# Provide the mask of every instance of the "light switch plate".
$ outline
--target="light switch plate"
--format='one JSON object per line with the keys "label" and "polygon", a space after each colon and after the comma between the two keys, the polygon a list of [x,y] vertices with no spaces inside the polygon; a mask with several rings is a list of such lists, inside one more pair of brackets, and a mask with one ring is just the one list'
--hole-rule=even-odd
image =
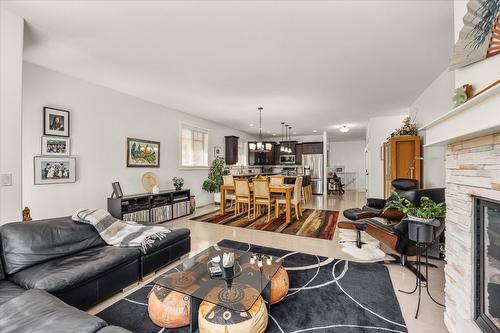
{"label": "light switch plate", "polygon": [[12,174],[1,174],[0,177],[0,186],[12,186]]}

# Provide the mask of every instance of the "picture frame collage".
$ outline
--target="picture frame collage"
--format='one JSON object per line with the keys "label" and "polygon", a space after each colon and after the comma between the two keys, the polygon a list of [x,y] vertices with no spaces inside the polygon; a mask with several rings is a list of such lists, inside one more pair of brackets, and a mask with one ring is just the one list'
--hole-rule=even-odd
{"label": "picture frame collage", "polygon": [[71,155],[70,124],[70,111],[45,106],[43,109],[43,134],[41,138],[41,142],[40,155],[34,157],[34,184],[37,185],[51,184],[70,183],[76,182],[76,158]]}

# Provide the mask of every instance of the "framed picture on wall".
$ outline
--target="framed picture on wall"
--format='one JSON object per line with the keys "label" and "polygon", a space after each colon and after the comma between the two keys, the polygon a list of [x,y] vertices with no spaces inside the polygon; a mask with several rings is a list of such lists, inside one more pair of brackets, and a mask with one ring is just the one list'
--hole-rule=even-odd
{"label": "framed picture on wall", "polygon": [[41,141],[41,155],[60,156],[70,156],[70,139],[61,137],[54,137],[42,136]]}
{"label": "framed picture on wall", "polygon": [[73,157],[60,157],[38,156],[34,156],[34,181],[35,185],[69,183],[76,182],[76,159]]}
{"label": "framed picture on wall", "polygon": [[214,146],[214,156],[215,158],[222,157],[223,157],[222,147],[218,146]]}
{"label": "framed picture on wall", "polygon": [[54,136],[69,137],[69,129],[70,125],[69,116],[69,111],[54,108],[50,107],[44,107],[43,118],[44,123],[43,128],[43,134],[46,135]]}
{"label": "framed picture on wall", "polygon": [[127,167],[160,167],[160,142],[131,138],[127,138]]}

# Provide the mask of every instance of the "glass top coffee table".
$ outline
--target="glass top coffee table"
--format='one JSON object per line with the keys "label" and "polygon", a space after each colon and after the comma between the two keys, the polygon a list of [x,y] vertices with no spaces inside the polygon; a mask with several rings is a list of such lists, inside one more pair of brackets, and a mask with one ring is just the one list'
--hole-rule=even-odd
{"label": "glass top coffee table", "polygon": [[[189,296],[191,300],[190,321],[191,332],[195,332],[198,328],[198,308],[203,301],[237,312],[245,312],[251,309],[260,296],[267,302],[267,311],[270,312],[270,291],[272,279],[282,264],[280,258],[261,254],[255,255],[251,253],[234,249],[221,247],[215,245],[203,251],[168,271],[157,278],[154,283],[162,287],[170,289]],[[210,277],[209,266],[218,265],[212,262],[213,257],[220,256],[221,260],[225,252],[235,254],[234,274],[233,278],[217,277]]]}

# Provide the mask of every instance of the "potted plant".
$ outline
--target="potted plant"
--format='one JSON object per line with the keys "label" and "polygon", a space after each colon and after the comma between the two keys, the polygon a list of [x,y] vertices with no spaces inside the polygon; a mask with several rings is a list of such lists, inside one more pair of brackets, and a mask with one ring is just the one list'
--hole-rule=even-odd
{"label": "potted plant", "polygon": [[180,191],[182,188],[184,184],[184,179],[181,177],[173,177],[172,180],[174,186],[177,191]]}
{"label": "potted plant", "polygon": [[202,189],[210,193],[214,193],[214,200],[216,204],[220,203],[220,187],[223,182],[224,158],[218,157],[213,160],[209,170],[208,178],[203,182]]}
{"label": "potted plant", "polygon": [[[441,224],[440,220],[444,219],[446,212],[446,208],[445,203],[437,203],[426,196],[422,196],[420,199],[420,203],[417,207],[409,200],[400,196],[396,191],[393,194],[394,199],[389,202],[385,209],[395,208],[406,215],[406,220],[408,221],[409,233],[410,239],[415,240],[417,239],[417,229],[421,229],[422,234],[418,236],[420,240],[428,240],[432,239],[434,228],[432,227],[437,227]],[[420,228],[423,224],[427,228]]]}
{"label": "potted plant", "polygon": [[395,129],[391,134],[386,140],[389,141],[391,138],[401,136],[416,136],[418,135],[418,131],[417,126],[415,122],[412,122],[411,118],[408,116],[403,120],[403,124],[402,127]]}

